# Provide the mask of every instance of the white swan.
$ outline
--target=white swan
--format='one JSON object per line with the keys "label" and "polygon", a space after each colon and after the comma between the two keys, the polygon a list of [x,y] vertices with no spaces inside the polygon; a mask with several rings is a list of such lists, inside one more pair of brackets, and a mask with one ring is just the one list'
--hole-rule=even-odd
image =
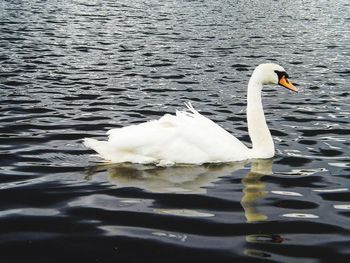
{"label": "white swan", "polygon": [[235,137],[213,122],[196,111],[190,103],[186,104],[188,111],[177,111],[175,115],[166,114],[159,119],[121,128],[112,129],[107,132],[109,136],[109,141],[100,141],[89,138],[84,139],[85,146],[94,150],[105,160],[115,163],[129,162],[136,163],[154,163],[160,165],[187,164],[196,164],[239,161],[256,158],[270,158],[274,156],[274,144],[264,116],[261,95],[263,84],[278,84],[295,92],[299,90],[288,81],[288,75],[282,67],[276,64],[268,63],[256,67],[249,81],[247,100],[247,113],[248,129],[252,144],[252,150],[247,147]]}

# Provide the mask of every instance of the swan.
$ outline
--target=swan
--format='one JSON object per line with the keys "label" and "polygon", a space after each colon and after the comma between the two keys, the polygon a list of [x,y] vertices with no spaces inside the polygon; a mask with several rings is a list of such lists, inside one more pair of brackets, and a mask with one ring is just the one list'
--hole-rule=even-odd
{"label": "swan", "polygon": [[248,83],[247,100],[247,118],[248,130],[252,143],[252,148],[249,148],[235,137],[218,125],[195,110],[190,103],[186,103],[187,109],[183,111],[176,111],[176,115],[166,114],[158,119],[135,125],[112,129],[107,132],[109,136],[108,141],[100,141],[90,138],[85,138],[83,142],[85,146],[97,152],[100,157],[109,162],[116,163],[123,163],[127,162],[143,164],[171,165],[180,164],[192,164],[199,165],[205,163],[223,163],[253,159],[265,159],[273,157],[275,152],[273,140],[265,119],[261,97],[262,85],[277,84],[295,92],[299,91],[288,79],[288,75],[282,66],[272,63],[265,63],[257,66],[254,70]]}

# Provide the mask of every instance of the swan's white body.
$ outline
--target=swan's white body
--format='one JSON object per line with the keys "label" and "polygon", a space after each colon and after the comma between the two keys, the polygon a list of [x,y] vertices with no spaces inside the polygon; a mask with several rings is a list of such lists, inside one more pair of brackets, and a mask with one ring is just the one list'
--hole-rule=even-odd
{"label": "swan's white body", "polygon": [[274,71],[284,72],[283,68],[275,64],[261,64],[254,71],[248,85],[247,108],[247,117],[249,134],[252,141],[252,150],[247,147],[235,137],[213,122],[196,111],[191,105],[187,103],[187,111],[177,111],[175,115],[166,114],[158,120],[154,120],[136,125],[113,129],[108,131],[109,141],[100,141],[88,138],[84,138],[84,144],[98,153],[103,159],[115,163],[129,162],[136,163],[154,163],[162,165],[181,164],[196,164],[238,161],[255,158],[270,158],[274,156],[274,144],[264,116],[261,98],[261,92],[263,84],[278,83],[278,78]]}

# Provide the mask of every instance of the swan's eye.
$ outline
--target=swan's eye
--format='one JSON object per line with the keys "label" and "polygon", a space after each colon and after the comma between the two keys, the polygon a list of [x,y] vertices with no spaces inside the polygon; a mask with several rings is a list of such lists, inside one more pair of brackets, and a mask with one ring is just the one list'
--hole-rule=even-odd
{"label": "swan's eye", "polygon": [[275,70],[275,72],[278,76],[279,81],[283,76],[287,79],[289,78],[289,75],[284,71],[279,71]]}

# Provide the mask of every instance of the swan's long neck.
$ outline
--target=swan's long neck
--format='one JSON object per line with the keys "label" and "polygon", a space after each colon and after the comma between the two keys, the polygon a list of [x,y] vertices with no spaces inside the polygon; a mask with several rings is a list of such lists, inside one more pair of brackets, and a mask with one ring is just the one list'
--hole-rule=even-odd
{"label": "swan's long neck", "polygon": [[254,72],[248,84],[247,105],[247,112],[248,130],[252,143],[252,158],[270,158],[274,156],[274,145],[272,137],[267,125],[264,114],[262,103],[261,93],[262,89],[262,83],[258,80],[259,78]]}

